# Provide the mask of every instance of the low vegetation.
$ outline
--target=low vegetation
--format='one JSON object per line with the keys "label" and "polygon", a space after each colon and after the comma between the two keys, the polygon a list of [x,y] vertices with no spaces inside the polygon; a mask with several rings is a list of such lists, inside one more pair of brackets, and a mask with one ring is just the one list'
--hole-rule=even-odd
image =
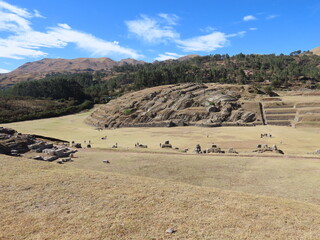
{"label": "low vegetation", "polygon": [[0,98],[0,123],[6,123],[20,121],[53,117],[70,114],[76,113],[85,109],[89,109],[93,106],[92,102],[87,100],[81,103],[78,103],[73,100],[54,100],[44,99],[22,98],[14,98],[11,97],[7,98]]}

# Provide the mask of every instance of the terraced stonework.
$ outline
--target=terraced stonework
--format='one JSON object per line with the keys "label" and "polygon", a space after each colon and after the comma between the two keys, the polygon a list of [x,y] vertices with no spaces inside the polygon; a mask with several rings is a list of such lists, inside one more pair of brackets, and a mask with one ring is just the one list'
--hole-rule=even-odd
{"label": "terraced stonework", "polygon": [[315,126],[313,127],[319,126],[320,118],[320,102],[314,101],[307,102],[305,98],[303,103],[298,101],[294,102],[289,102],[280,100],[275,101],[265,102],[263,104],[265,115],[266,120],[266,124],[270,125],[289,126],[294,126],[292,127],[301,126]]}
{"label": "terraced stonework", "polygon": [[113,100],[96,110],[86,121],[88,124],[104,128],[131,127],[164,127],[193,125],[200,126],[243,125],[248,125],[261,124],[261,116],[258,101],[254,101],[256,96],[254,88],[247,86],[221,85],[213,84],[201,84],[189,83],[187,84],[182,84],[161,86],[130,93]]}

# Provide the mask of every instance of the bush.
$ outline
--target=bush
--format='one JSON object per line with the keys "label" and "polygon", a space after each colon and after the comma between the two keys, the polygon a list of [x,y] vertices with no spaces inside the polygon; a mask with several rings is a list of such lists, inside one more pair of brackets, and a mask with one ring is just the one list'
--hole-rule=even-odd
{"label": "bush", "polygon": [[123,112],[125,115],[128,115],[132,114],[133,110],[132,112],[132,109],[124,109]]}

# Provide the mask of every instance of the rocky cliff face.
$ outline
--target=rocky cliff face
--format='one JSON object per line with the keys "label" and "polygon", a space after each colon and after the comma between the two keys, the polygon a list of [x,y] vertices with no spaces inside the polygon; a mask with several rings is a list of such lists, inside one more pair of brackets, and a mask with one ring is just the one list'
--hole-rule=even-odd
{"label": "rocky cliff face", "polygon": [[95,126],[104,128],[125,127],[141,127],[179,126],[192,125],[203,126],[238,125],[250,123],[259,123],[261,119],[259,109],[259,103],[249,101],[254,99],[253,89],[247,86],[239,86],[208,84],[198,84],[191,83],[187,84],[182,84],[156,87],[128,94],[112,101],[96,110],[86,121],[87,123]]}

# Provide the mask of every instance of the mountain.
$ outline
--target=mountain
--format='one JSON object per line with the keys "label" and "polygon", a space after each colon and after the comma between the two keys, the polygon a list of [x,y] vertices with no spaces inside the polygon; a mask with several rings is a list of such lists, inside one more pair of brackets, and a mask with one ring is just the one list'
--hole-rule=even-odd
{"label": "mountain", "polygon": [[312,48],[311,52],[316,55],[319,55],[320,57],[320,47],[317,47],[313,49]]}
{"label": "mountain", "polygon": [[69,73],[93,71],[102,70],[108,70],[116,66],[131,65],[144,64],[145,62],[132,59],[124,59],[120,61],[115,61],[109,58],[88,58],[66,59],[50,59],[46,58],[38,61],[26,63],[9,73],[3,74],[0,75],[0,88],[9,86],[19,82],[30,80],[43,78],[50,73]]}
{"label": "mountain", "polygon": [[195,54],[191,54],[189,55],[188,55],[181,57],[176,60],[181,61],[186,61],[192,58],[196,57],[200,57],[200,55]]}

